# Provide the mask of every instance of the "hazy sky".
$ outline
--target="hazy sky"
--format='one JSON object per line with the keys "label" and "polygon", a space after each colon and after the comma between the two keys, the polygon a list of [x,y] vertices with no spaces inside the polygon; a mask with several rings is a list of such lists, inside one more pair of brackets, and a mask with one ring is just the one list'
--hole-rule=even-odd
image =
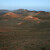
{"label": "hazy sky", "polygon": [[39,10],[40,11],[41,10],[46,11],[50,11],[50,0],[0,0],[0,9],[7,9],[11,10],[18,9],[22,9],[25,8],[23,9],[35,10]]}

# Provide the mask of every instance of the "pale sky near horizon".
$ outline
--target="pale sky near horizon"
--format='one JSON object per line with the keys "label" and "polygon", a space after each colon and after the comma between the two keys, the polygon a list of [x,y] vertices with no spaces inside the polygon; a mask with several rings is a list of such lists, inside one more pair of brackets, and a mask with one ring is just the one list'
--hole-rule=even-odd
{"label": "pale sky near horizon", "polygon": [[32,10],[36,10],[41,11],[39,10],[44,11],[50,11],[50,0],[0,0],[0,9],[6,9],[10,10],[21,9],[25,9]]}

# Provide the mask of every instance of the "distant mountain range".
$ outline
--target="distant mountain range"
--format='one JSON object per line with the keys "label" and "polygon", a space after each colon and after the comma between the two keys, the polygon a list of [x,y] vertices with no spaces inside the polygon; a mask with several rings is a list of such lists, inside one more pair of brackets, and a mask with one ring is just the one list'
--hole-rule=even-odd
{"label": "distant mountain range", "polygon": [[13,12],[17,14],[21,14],[31,12],[38,13],[36,12],[44,13],[48,13],[50,12],[40,11],[32,11],[25,9],[19,9],[17,10],[12,10],[14,11],[6,10],[0,10],[0,15],[8,12]]}
{"label": "distant mountain range", "polygon": [[[50,26],[49,22],[50,24],[49,19],[50,21],[50,12],[40,11],[31,11],[24,9],[20,9],[12,11],[6,10],[0,10],[0,28],[2,28],[6,30],[8,29],[9,31],[12,30],[13,32],[14,28],[17,29],[28,29],[33,27],[34,30],[34,27],[36,31],[37,27],[40,31],[41,28]],[[3,30],[0,29],[2,32]],[[44,26],[43,27],[43,25],[44,25]],[[45,27],[45,25],[46,25],[46,26]]]}
{"label": "distant mountain range", "polygon": [[35,17],[41,19],[50,19],[50,12],[40,11],[31,11],[24,9],[20,9],[12,11],[6,10],[0,10],[0,18],[4,18],[2,17],[9,18],[20,18],[18,17],[25,19],[23,18],[27,19],[25,18],[29,19],[32,17],[30,16]]}

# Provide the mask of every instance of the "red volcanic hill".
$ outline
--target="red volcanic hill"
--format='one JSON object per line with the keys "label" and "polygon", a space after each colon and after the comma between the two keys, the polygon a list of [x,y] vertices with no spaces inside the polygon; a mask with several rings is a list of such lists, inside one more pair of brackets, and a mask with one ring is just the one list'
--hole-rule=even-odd
{"label": "red volcanic hill", "polygon": [[27,20],[31,20],[31,21],[35,20],[35,21],[39,20],[39,18],[31,16],[31,15],[27,16],[23,19]]}
{"label": "red volcanic hill", "polygon": [[36,15],[40,14],[40,12],[37,12]]}
{"label": "red volcanic hill", "polygon": [[21,16],[21,14],[16,14],[12,12],[9,12],[5,14],[4,13],[3,17],[8,17],[13,18],[17,18]]}
{"label": "red volcanic hill", "polygon": [[50,12],[48,12],[48,15],[50,15]]}

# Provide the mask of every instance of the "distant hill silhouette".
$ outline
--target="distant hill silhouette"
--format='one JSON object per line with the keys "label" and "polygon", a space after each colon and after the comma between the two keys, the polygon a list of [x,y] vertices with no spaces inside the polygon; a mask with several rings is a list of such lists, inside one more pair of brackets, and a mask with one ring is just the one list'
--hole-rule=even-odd
{"label": "distant hill silhouette", "polygon": [[23,14],[27,12],[28,11],[30,10],[23,9],[20,9],[12,11],[17,14]]}
{"label": "distant hill silhouette", "polygon": [[[40,19],[50,19],[50,12],[40,11],[30,11],[26,9],[20,9],[11,11],[7,10],[0,10],[0,19],[4,18],[2,17],[11,18],[18,18],[18,17],[22,18],[26,17],[31,16],[36,17]],[[30,17],[30,18],[31,18],[32,17]]]}
{"label": "distant hill silhouette", "polygon": [[2,15],[11,11],[7,10],[0,10],[0,15]]}
{"label": "distant hill silhouette", "polygon": [[[8,31],[14,31],[15,29],[28,29],[31,28],[33,30],[34,29],[36,30],[36,29],[38,29],[39,26],[41,27],[39,29],[43,28],[43,27],[48,27],[50,25],[48,20],[50,20],[50,12],[45,12],[45,11],[30,11],[25,9],[18,9],[19,10],[9,11],[9,10],[0,10],[0,28],[3,28],[3,29],[0,29],[0,31],[3,31],[3,32],[8,30]],[[45,26],[46,24],[47,26]],[[47,21],[47,24],[46,21]],[[44,24],[44,26],[43,25]],[[48,25],[49,24],[49,25]],[[42,27],[41,26],[42,26]],[[36,29],[35,28],[36,28]],[[5,30],[4,29],[5,29]]]}

